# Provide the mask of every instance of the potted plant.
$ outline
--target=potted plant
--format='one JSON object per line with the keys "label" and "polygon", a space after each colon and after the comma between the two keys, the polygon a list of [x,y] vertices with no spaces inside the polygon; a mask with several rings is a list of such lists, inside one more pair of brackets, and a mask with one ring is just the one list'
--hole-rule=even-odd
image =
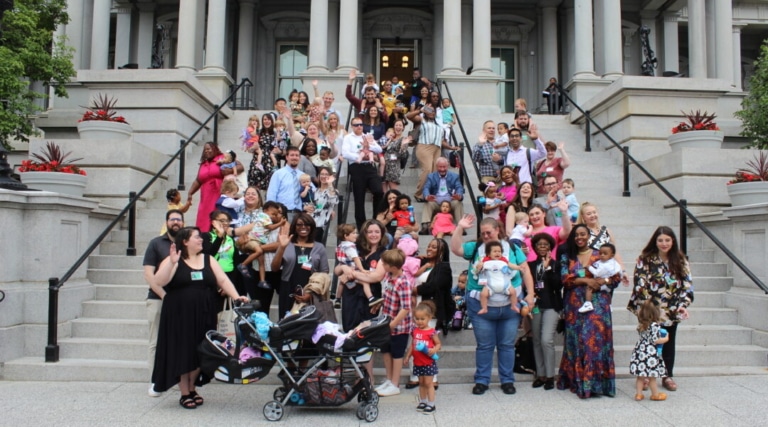
{"label": "potted plant", "polygon": [[78,129],[81,139],[122,140],[130,137],[132,133],[132,129],[123,116],[118,115],[115,107],[117,103],[117,99],[108,96],[100,93],[92,102],[83,116],[78,123]]}
{"label": "potted plant", "polygon": [[87,181],[86,172],[75,164],[80,158],[70,158],[71,152],[64,153],[58,145],[49,141],[42,150],[41,154],[35,153],[31,155],[32,159],[23,161],[19,169],[21,181],[30,188],[61,193],[82,197]]}
{"label": "potted plant", "polygon": [[682,121],[676,126],[672,128],[672,134],[668,138],[669,143],[672,150],[677,150],[688,147],[695,148],[720,148],[723,141],[724,136],[715,122],[716,114],[701,113],[698,109],[696,112],[685,113],[681,111],[686,121]]}
{"label": "potted plant", "polygon": [[735,174],[735,178],[727,183],[727,191],[733,207],[765,203],[768,203],[768,154],[763,151],[759,151],[752,160],[746,162],[747,167],[738,169]]}

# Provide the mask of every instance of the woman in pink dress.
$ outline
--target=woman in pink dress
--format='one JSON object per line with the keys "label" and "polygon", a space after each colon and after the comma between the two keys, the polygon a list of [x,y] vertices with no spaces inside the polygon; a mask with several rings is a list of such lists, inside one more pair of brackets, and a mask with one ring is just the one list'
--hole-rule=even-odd
{"label": "woman in pink dress", "polygon": [[197,178],[194,180],[188,193],[188,199],[191,203],[194,194],[200,189],[200,200],[197,211],[196,226],[204,233],[210,232],[210,214],[215,208],[215,204],[220,195],[220,190],[224,175],[238,174],[243,171],[243,165],[238,161],[236,161],[236,168],[226,168],[222,169],[217,161],[224,156],[215,142],[206,142],[204,146]]}

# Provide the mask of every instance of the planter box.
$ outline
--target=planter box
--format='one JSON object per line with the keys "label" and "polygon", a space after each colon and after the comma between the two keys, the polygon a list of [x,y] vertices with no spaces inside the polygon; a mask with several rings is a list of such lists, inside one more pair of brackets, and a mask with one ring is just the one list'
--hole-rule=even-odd
{"label": "planter box", "polygon": [[22,172],[19,175],[23,184],[32,189],[55,192],[79,197],[83,197],[84,190],[89,177],[82,175],[57,172]]}
{"label": "planter box", "polygon": [[751,205],[764,203],[768,203],[768,181],[757,181],[753,182],[744,182],[727,185],[727,191],[730,198],[732,207]]}
{"label": "planter box", "polygon": [[696,130],[698,131],[681,132],[676,134],[672,134],[668,136],[668,140],[671,149],[675,151],[684,148],[721,148],[724,137],[723,131]]}
{"label": "planter box", "polygon": [[132,136],[132,129],[130,125],[124,123],[107,121],[89,120],[90,121],[79,122],[77,128],[81,139],[94,140],[123,140]]}

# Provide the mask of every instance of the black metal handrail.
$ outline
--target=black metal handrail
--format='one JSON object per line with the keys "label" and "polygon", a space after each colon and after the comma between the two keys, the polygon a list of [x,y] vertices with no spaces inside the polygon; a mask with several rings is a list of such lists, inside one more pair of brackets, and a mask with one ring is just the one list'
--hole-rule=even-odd
{"label": "black metal handrail", "polygon": [[247,110],[256,109],[254,105],[252,108],[251,101],[251,90],[253,86],[249,80],[243,79],[248,82],[244,86],[241,81],[241,84],[237,85],[230,85],[230,92],[235,93],[242,92],[242,96],[238,97],[231,98],[229,107],[233,110]]}
{"label": "black metal handrail", "polygon": [[[678,199],[662,184],[641,164],[625,149],[617,142],[578,104],[564,91],[562,87],[558,84],[560,91],[568,100],[572,105],[584,115],[585,119],[609,140],[613,146],[621,151],[625,159],[633,164],[669,199],[679,208],[681,213],[680,218],[681,247],[687,248],[687,224],[685,220],[687,217],[743,272],[763,291],[768,295],[768,287],[745,265],[692,213],[688,210],[686,201]],[[625,183],[628,183],[628,176],[625,171]]]}
{"label": "black metal handrail", "polygon": [[[122,220],[131,209],[135,210],[135,204],[144,193],[151,187],[176,159],[183,155],[186,148],[214,117],[218,115],[220,111],[238,91],[240,87],[250,83],[248,79],[244,78],[236,89],[232,91],[228,97],[222,101],[199,127],[153,177],[136,193],[131,192],[128,203],[107,226],[61,278],[49,278],[48,337],[48,341],[45,351],[45,362],[59,362],[59,347],[57,341],[58,309],[58,291],[64,284],[77,270],[106,237],[115,225]],[[129,231],[129,241],[135,241],[135,228]],[[127,255],[131,255],[130,247]],[[135,255],[135,247],[132,254]],[[135,224],[135,220],[130,221]]]}

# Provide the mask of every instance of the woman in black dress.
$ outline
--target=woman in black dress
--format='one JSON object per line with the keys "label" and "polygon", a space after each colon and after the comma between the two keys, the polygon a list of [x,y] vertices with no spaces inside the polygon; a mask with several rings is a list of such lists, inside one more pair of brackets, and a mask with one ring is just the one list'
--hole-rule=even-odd
{"label": "woman in black dress", "polygon": [[262,151],[262,156],[260,164],[255,151],[251,161],[248,173],[248,185],[266,191],[274,170],[275,166],[272,162],[270,154],[273,148],[272,145],[276,137],[274,125],[274,120],[272,114],[264,114],[262,117],[262,126],[259,132],[259,145]]}
{"label": "woman in black dress", "polygon": [[179,231],[170,249],[170,254],[161,264],[155,274],[155,281],[164,287],[166,294],[163,300],[154,368],[152,379],[155,391],[164,392],[177,383],[181,392],[180,405],[186,409],[193,409],[204,404],[203,398],[196,393],[195,387],[205,384],[211,380],[200,373],[200,365],[197,348],[208,330],[216,329],[217,308],[213,303],[218,285],[228,297],[246,302],[249,298],[239,296],[235,288],[214,258],[203,251],[203,238],[198,227],[185,227]]}

